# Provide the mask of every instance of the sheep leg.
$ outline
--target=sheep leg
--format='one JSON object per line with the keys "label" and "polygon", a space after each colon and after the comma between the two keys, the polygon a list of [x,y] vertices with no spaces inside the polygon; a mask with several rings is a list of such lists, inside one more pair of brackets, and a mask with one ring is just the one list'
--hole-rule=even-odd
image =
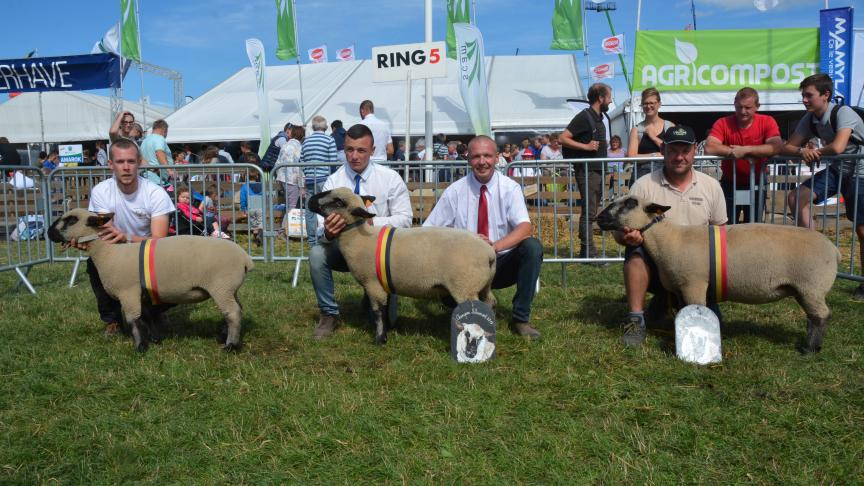
{"label": "sheep leg", "polygon": [[479,296],[481,301],[482,301],[488,305],[494,310],[496,306],[497,302],[495,297],[491,289],[491,283],[481,291]]}
{"label": "sheep leg", "polygon": [[824,297],[818,297],[799,293],[796,295],[796,299],[805,311],[807,318],[807,338],[806,345],[799,349],[804,354],[816,353],[821,351],[822,344],[830,316],[830,311],[825,302]]}
{"label": "sheep leg", "polygon": [[121,299],[121,306],[123,310],[126,321],[131,325],[133,339],[135,350],[142,353],[147,351],[149,345],[148,330],[147,324],[142,315],[141,297],[137,295],[133,298],[129,298]]}
{"label": "sheep leg", "polygon": [[214,299],[218,307],[222,312],[225,319],[225,325],[227,329],[226,337],[224,343],[223,349],[226,351],[238,351],[241,346],[240,332],[241,328],[241,307],[234,294],[224,298]]}
{"label": "sheep leg", "polygon": [[695,284],[691,283],[686,285],[681,290],[681,296],[684,302],[684,305],[700,305],[705,306],[707,303],[707,283],[703,284]]}

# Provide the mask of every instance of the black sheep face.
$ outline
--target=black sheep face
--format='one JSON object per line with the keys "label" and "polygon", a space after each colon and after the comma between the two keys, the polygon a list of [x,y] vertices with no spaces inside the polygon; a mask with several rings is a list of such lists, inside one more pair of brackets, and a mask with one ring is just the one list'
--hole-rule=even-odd
{"label": "black sheep face", "polygon": [[76,208],[64,214],[51,225],[48,230],[48,236],[50,240],[56,243],[66,243],[75,238],[79,239],[86,236],[96,234],[99,227],[105,224],[113,218],[113,214],[96,214],[80,208]]}
{"label": "black sheep face", "polygon": [[656,217],[666,212],[671,207],[667,206],[663,206],[645,201],[636,196],[625,196],[616,200],[607,206],[597,217],[597,222],[599,227],[604,230],[620,231],[625,228],[638,229],[645,227]]}
{"label": "black sheep face", "polygon": [[309,210],[326,218],[329,214],[338,214],[342,216],[348,224],[360,219],[367,219],[375,216],[366,210],[366,203],[375,201],[375,196],[360,196],[353,193],[350,189],[342,188],[338,188],[332,190],[321,192],[311,197],[307,206]]}

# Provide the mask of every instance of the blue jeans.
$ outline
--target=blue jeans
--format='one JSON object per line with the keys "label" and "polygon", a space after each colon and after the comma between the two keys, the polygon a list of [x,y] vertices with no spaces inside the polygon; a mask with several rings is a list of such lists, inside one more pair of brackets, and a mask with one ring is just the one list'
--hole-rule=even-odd
{"label": "blue jeans", "polygon": [[512,301],[512,321],[525,323],[529,322],[531,307],[536,291],[536,283],[540,272],[543,255],[542,244],[535,238],[531,237],[522,241],[519,245],[503,255],[498,255],[496,261],[496,271],[492,284],[493,289],[506,288],[516,284],[516,292]]}
{"label": "blue jeans", "polygon": [[305,185],[306,193],[305,199],[303,203],[303,207],[305,211],[305,222],[308,240],[310,247],[317,245],[317,215],[311,211],[307,209],[309,199],[320,191],[323,183],[310,183]]}
{"label": "blue jeans", "polygon": [[832,166],[815,174],[801,185],[810,188],[815,197],[814,203],[818,204],[840,193],[844,199],[847,219],[858,225],[864,224],[864,177],[857,177],[850,173],[841,173]]}
{"label": "blue jeans", "polygon": [[333,242],[326,244],[316,244],[310,249],[309,258],[311,277],[319,309],[322,315],[339,315],[339,309],[335,297],[335,287],[331,271],[348,272],[349,268],[341,252],[338,242]]}

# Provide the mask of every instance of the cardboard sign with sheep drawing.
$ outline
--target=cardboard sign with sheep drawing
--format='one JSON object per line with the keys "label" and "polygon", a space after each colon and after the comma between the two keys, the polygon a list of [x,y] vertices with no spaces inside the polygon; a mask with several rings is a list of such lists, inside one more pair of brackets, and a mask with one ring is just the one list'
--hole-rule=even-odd
{"label": "cardboard sign with sheep drawing", "polygon": [[472,300],[459,304],[453,311],[451,318],[451,358],[460,363],[481,363],[496,357],[496,327],[494,310],[482,301]]}

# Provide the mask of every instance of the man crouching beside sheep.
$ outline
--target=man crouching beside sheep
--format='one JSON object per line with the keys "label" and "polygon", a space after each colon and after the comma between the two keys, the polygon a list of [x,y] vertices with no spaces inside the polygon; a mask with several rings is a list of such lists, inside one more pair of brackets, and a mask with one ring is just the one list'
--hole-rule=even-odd
{"label": "man crouching beside sheep", "polygon": [[[407,228],[411,226],[413,214],[407,187],[397,172],[383,165],[369,163],[375,147],[372,131],[366,125],[356,124],[345,133],[344,150],[347,161],[323,183],[321,193],[343,187],[357,195],[370,196],[374,203],[366,208],[374,217],[359,221],[377,226],[389,225],[394,228]],[[332,334],[338,324],[339,308],[335,298],[335,289],[332,271],[347,272],[349,267],[336,239],[345,230],[348,223],[344,217],[337,213],[329,213],[326,218],[319,216],[318,230],[319,234],[318,243],[311,248],[309,256],[311,277],[321,317],[313,335],[315,339],[322,339]],[[388,308],[396,307],[395,294],[390,294],[387,304]]]}
{"label": "man crouching beside sheep", "polygon": [[[662,135],[664,143],[664,163],[663,167],[639,178],[630,190],[630,194],[658,204],[671,207],[665,214],[665,218],[672,223],[682,225],[724,225],[727,221],[725,199],[720,185],[714,178],[693,169],[696,142],[693,129],[680,125],[669,129]],[[625,291],[630,312],[623,323],[624,333],[621,340],[628,346],[642,345],[646,337],[646,320],[661,320],[666,315],[668,295],[661,282],[657,266],[643,246],[644,239],[642,234],[647,228],[627,228],[614,232],[614,237],[619,244],[626,246],[624,269]],[[654,296],[646,313],[643,309],[645,297],[649,290]],[[720,317],[719,308],[712,304],[712,309]]]}
{"label": "man crouching beside sheep", "polygon": [[441,226],[467,230],[477,234],[496,251],[495,273],[491,288],[497,289],[516,285],[516,292],[512,302],[511,332],[536,340],[541,334],[529,324],[530,313],[542,261],[542,246],[536,238],[531,237],[532,228],[521,187],[517,182],[498,173],[494,168],[497,161],[497,148],[495,142],[487,136],[477,136],[468,143],[468,157],[472,173],[455,182],[446,189],[422,226],[427,227]]}

